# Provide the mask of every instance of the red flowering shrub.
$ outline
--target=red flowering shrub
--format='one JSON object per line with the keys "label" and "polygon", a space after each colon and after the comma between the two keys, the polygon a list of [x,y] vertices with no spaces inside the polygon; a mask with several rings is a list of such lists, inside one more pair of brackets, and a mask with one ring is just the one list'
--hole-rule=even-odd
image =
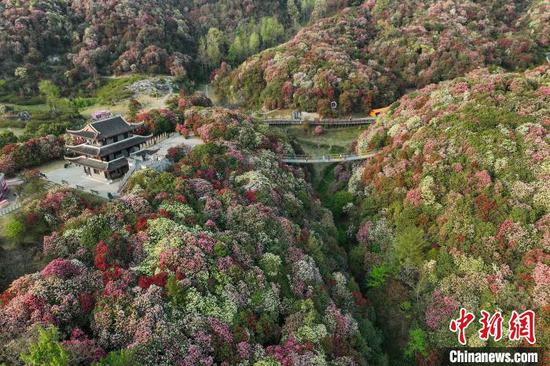
{"label": "red flowering shrub", "polygon": [[3,147],[0,157],[0,172],[8,175],[12,175],[23,169],[36,166],[52,160],[61,158],[63,154],[64,141],[62,137],[47,136],[45,137],[33,138],[23,143],[9,144]]}
{"label": "red flowering shrub", "polygon": [[167,278],[167,274],[165,273],[159,273],[159,274],[149,277],[143,277],[143,276],[138,279],[138,286],[145,289],[149,288],[152,285],[156,285],[162,287],[166,285]]}
{"label": "red flowering shrub", "polygon": [[67,260],[59,258],[52,261],[41,271],[41,275],[46,278],[50,276],[56,276],[63,279],[67,279],[76,275],[80,274],[82,270],[81,266],[72,261]]}
{"label": "red flowering shrub", "polygon": [[96,267],[97,268],[102,271],[106,271],[109,265],[107,261],[107,257],[109,249],[107,244],[103,241],[101,241],[96,245],[94,263]]}

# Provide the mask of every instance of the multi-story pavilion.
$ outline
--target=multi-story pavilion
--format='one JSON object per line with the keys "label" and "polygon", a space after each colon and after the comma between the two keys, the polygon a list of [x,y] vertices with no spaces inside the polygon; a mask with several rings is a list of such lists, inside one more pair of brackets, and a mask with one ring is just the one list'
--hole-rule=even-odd
{"label": "multi-story pavilion", "polygon": [[67,133],[86,141],[77,145],[67,145],[68,150],[76,154],[75,157],[65,157],[66,161],[82,166],[86,175],[93,177],[112,180],[122,177],[129,169],[129,163],[127,159],[132,153],[140,150],[140,145],[147,141],[151,136],[143,136],[134,134],[135,129],[144,125],[142,124],[131,124],[127,122],[120,116],[111,115],[101,119],[93,121],[81,130],[67,130]]}

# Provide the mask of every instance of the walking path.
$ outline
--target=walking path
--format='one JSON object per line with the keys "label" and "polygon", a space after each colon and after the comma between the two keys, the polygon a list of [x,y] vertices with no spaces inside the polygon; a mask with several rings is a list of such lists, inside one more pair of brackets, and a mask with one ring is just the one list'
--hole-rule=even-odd
{"label": "walking path", "polygon": [[329,127],[348,127],[362,125],[368,125],[372,124],[376,121],[376,117],[364,117],[366,118],[346,119],[325,119],[308,121],[293,119],[267,119],[261,120],[265,123],[271,126],[279,126],[302,125],[318,126]]}
{"label": "walking path", "polygon": [[[365,118],[333,119],[329,119],[308,121],[293,119],[264,119],[263,122],[271,126],[307,125],[312,126],[335,127],[352,127],[360,125],[369,125],[375,123],[377,117],[363,117]],[[327,163],[348,162],[364,160],[371,157],[375,154],[373,153],[363,155],[349,154],[336,154],[317,156],[302,155],[288,156],[283,156],[282,161],[291,164],[312,164]]]}
{"label": "walking path", "polygon": [[347,162],[364,160],[369,158],[375,155],[375,153],[372,153],[363,155],[349,154],[337,154],[317,156],[300,155],[294,156],[283,156],[282,161],[286,163],[293,164],[313,164],[326,163]]}

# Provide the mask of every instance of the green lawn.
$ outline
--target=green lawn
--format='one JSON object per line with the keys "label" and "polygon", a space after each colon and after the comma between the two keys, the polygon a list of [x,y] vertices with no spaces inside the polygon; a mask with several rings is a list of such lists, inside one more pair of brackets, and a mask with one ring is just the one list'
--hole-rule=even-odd
{"label": "green lawn", "polygon": [[302,126],[293,126],[284,128],[285,132],[290,136],[294,137],[304,150],[307,153],[313,155],[319,155],[331,153],[344,153],[348,151],[353,141],[356,140],[360,133],[366,129],[366,127],[362,127],[325,129],[325,133],[321,136],[315,136],[313,133],[313,128],[305,128]]}
{"label": "green lawn", "polygon": [[[86,118],[90,118],[93,112],[101,110],[108,110],[114,113],[124,115],[128,113],[129,100],[133,98],[133,93],[126,89],[128,86],[140,80],[148,78],[146,75],[131,75],[129,76],[124,76],[105,78],[104,81],[105,84],[96,91],[95,96],[97,103],[93,105],[81,110],[81,114]],[[172,95],[165,95],[157,97],[141,94],[134,98],[142,105],[144,110],[165,108],[167,101]]]}
{"label": "green lawn", "polygon": [[49,107],[46,103],[42,103],[40,104],[19,105],[15,104],[5,104],[5,105],[13,108],[17,112],[23,111],[27,111],[31,113],[43,112],[47,112],[49,111]]}
{"label": "green lawn", "polygon": [[24,128],[8,127],[0,127],[0,133],[3,132],[7,131],[11,132],[15,135],[17,136],[21,136],[23,134],[25,130]]}

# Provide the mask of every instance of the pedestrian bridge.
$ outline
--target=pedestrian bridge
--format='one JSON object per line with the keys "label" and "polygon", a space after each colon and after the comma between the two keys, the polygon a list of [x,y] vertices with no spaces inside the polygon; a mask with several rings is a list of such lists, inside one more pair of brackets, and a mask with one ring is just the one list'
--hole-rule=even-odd
{"label": "pedestrian bridge", "polygon": [[349,154],[334,154],[317,156],[303,155],[287,155],[282,157],[282,161],[289,164],[310,164],[331,163],[348,162],[365,160],[375,155],[373,153],[363,155]]}
{"label": "pedestrian bridge", "polygon": [[314,126],[333,127],[348,127],[373,124],[377,119],[374,117],[365,117],[367,118],[345,119],[328,119],[305,121],[307,120],[289,119],[267,119],[261,120],[265,123],[271,126],[281,126],[304,125]]}

